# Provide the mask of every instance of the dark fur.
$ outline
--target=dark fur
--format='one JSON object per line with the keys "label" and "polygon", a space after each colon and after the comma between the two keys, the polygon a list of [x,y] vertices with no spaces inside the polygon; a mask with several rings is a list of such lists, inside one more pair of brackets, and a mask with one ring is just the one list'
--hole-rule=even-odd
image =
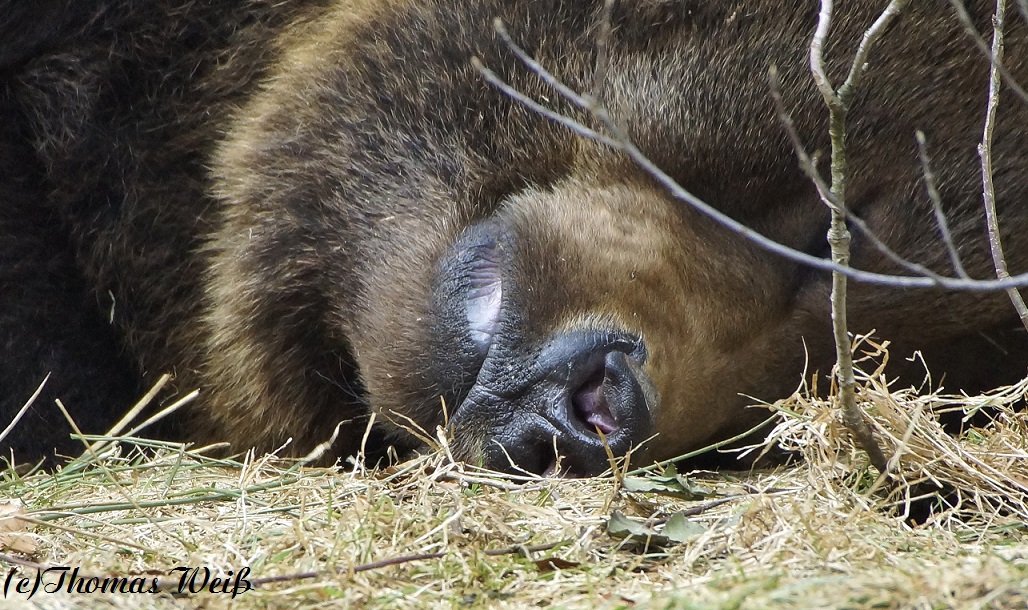
{"label": "dark fur", "polygon": [[[35,29],[25,10],[9,26],[20,35],[3,44],[0,241],[1,415],[12,414],[47,372],[54,372],[46,393],[5,446],[24,459],[53,448],[73,452],[51,400],[60,396],[84,426],[96,432],[158,373],[173,371],[180,389],[202,388],[187,425],[189,437],[273,449],[291,437],[293,453],[307,452],[345,420],[339,454],[354,452],[372,409],[385,436],[404,447],[416,444],[398,425],[418,424],[431,434],[443,420],[442,399],[457,416],[457,454],[475,460],[504,429],[523,427],[519,413],[550,338],[579,330],[628,332],[643,339],[649,355],[642,376],[652,379],[656,441],[647,457],[668,457],[744,428],[763,415],[742,406],[785,395],[798,385],[804,365],[826,374],[833,360],[828,310],[829,277],[768,254],[674,201],[630,160],[536,115],[484,83],[468,61],[474,55],[520,90],[585,120],[521,65],[495,36],[490,21],[500,15],[523,47],[575,88],[588,88],[593,65],[595,2],[287,2],[109,1],[52,9],[55,26]],[[647,0],[618,4],[605,100],[642,150],[685,187],[758,231],[794,247],[823,255],[827,215],[797,163],[768,95],[767,68],[779,66],[788,105],[809,148],[827,151],[827,115],[808,74],[807,49],[816,14],[812,2],[707,2]],[[963,33],[945,1],[916,2],[878,50],[851,116],[849,205],[888,243],[911,260],[950,274],[920,176],[913,131],[924,130],[952,228],[972,276],[990,277],[976,150],[983,116],[988,62]],[[876,330],[894,343],[893,361],[920,348],[947,387],[974,390],[1023,376],[1028,349],[1006,296],[899,290],[853,284],[849,310],[852,331]],[[446,281],[466,228],[487,221],[504,237],[504,312],[488,355],[479,352],[458,321],[461,283]],[[1012,272],[1028,271],[1025,103],[1007,91],[994,146],[996,186]],[[836,83],[880,2],[842,4],[827,52]],[[884,272],[896,271],[859,233],[854,235],[853,266]],[[1007,67],[1023,78],[1024,25],[1014,18],[1008,30]],[[971,10],[984,28],[988,3],[975,2]]]}

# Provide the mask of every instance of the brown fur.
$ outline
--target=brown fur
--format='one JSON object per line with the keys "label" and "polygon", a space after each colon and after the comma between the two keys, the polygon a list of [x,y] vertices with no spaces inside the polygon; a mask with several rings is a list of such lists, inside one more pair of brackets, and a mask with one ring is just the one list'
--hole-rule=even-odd
{"label": "brown fur", "polygon": [[[746,428],[766,413],[743,406],[783,396],[799,385],[804,368],[826,374],[833,358],[828,308],[829,276],[777,258],[676,201],[628,158],[540,117],[487,85],[468,62],[475,55],[519,90],[589,123],[524,67],[493,34],[490,20],[501,16],[516,40],[575,89],[591,83],[597,3],[551,2],[410,3],[398,1],[297,5],[286,15],[270,3],[227,3],[203,10],[184,2],[168,18],[185,32],[207,23],[217,35],[195,50],[162,29],[153,48],[130,47],[101,62],[96,32],[19,67],[10,86],[33,127],[31,139],[48,171],[50,200],[69,232],[86,281],[97,296],[113,292],[119,343],[148,375],[172,368],[182,388],[201,386],[203,399],[193,410],[190,437],[272,449],[292,438],[292,452],[305,453],[345,421],[339,454],[354,452],[372,410],[387,441],[410,447],[417,443],[401,426],[419,425],[430,434],[454,412],[457,454],[475,461],[498,431],[522,425],[523,394],[548,341],[578,331],[622,331],[641,338],[648,353],[640,373],[658,437],[644,457],[667,458]],[[797,163],[768,95],[767,70],[774,63],[782,74],[786,102],[808,147],[827,151],[827,113],[813,88],[805,59],[816,8],[808,3],[649,1],[617,4],[605,101],[640,149],[682,185],[748,226],[793,247],[824,256],[827,215]],[[881,238],[907,258],[950,275],[915,155],[914,129],[925,131],[950,223],[972,276],[990,277],[975,146],[981,135],[988,63],[961,30],[946,2],[916,2],[872,56],[868,77],[850,117],[850,204]],[[977,389],[1024,375],[1028,349],[1006,296],[901,290],[855,284],[849,306],[852,332],[876,331],[894,342],[894,361],[919,348],[950,388]],[[438,293],[455,243],[483,221],[500,227],[504,310],[488,355],[478,355]],[[1012,272],[1028,271],[1024,103],[1006,91],[994,151],[1001,220]],[[828,51],[832,78],[841,79],[859,35],[882,7],[871,1],[841,5]],[[112,89],[111,62],[150,75],[111,112],[101,103]],[[897,271],[863,236],[854,235],[853,266],[884,273]],[[1006,67],[1023,77],[1024,24],[1011,20]],[[96,199],[119,183],[120,217],[104,218]],[[507,411],[492,411],[464,398],[479,391],[506,399]],[[88,104],[73,105],[57,93],[74,85],[85,90]],[[105,127],[111,140],[90,147],[94,125]],[[989,23],[987,2],[971,5],[980,26]],[[111,31],[146,29],[125,17]],[[985,332],[1007,352],[978,339]]]}

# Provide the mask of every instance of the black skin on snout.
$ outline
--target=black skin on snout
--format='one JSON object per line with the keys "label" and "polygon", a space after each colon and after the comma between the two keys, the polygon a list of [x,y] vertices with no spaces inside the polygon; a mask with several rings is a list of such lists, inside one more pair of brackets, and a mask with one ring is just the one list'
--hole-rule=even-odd
{"label": "black skin on snout", "polygon": [[488,360],[475,386],[457,413],[473,419],[491,421],[482,449],[485,465],[496,470],[523,470],[537,474],[560,474],[568,476],[589,476],[601,473],[610,466],[605,443],[614,456],[621,456],[650,437],[653,425],[650,411],[653,393],[649,380],[640,368],[646,357],[645,347],[638,338],[612,331],[584,330],[553,336],[528,369],[529,373],[519,385],[500,394],[494,393],[490,388],[506,385],[503,379],[495,379]]}
{"label": "black skin on snout", "polygon": [[463,232],[438,268],[433,306],[437,340],[455,357],[436,366],[436,384],[447,405],[460,405],[448,415],[456,446],[466,448],[463,457],[499,471],[590,477],[610,468],[607,448],[619,458],[651,436],[657,394],[642,367],[648,355],[642,338],[615,328],[585,328],[555,334],[540,342],[524,338],[526,324],[510,294],[510,239],[498,221],[484,221]]}

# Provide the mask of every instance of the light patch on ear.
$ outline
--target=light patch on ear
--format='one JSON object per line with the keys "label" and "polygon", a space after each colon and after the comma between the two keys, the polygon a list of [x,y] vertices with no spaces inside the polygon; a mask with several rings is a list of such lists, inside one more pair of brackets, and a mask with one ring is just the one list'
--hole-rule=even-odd
{"label": "light patch on ear", "polygon": [[491,344],[499,322],[502,299],[502,282],[500,266],[493,246],[476,248],[475,257],[468,269],[467,275],[468,289],[465,309],[470,331],[470,336],[476,346],[485,351]]}

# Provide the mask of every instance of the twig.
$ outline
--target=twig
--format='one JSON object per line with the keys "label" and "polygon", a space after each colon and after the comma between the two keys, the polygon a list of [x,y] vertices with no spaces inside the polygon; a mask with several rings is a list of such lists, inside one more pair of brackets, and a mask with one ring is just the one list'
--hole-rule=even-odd
{"label": "twig", "polygon": [[[1028,273],[1012,276],[1008,279],[980,280],[936,276],[932,277],[899,276],[865,271],[839,264],[829,259],[823,259],[789,247],[765,236],[723,213],[685,189],[653,163],[647,156],[638,149],[614,121],[605,108],[578,94],[554,76],[512,40],[502,22],[497,19],[494,24],[498,34],[511,51],[534,73],[577,107],[588,111],[612,133],[611,137],[604,136],[570,117],[547,109],[542,115],[578,133],[624,153],[669,191],[672,197],[687,204],[724,227],[742,236],[762,248],[790,260],[820,270],[839,273],[858,281],[904,289],[913,288],[941,288],[960,291],[987,292],[1028,285]],[[527,99],[532,109],[542,106],[514,89],[478,62],[474,62],[485,80],[505,93],[516,92],[514,99],[522,104]]]}
{"label": "twig", "polygon": [[[991,57],[988,100],[982,141],[978,148],[982,168],[983,194],[991,254],[997,277],[1002,278],[1009,277],[1000,235],[992,167],[992,150],[993,134],[999,102],[1001,80],[998,67],[1002,64],[1004,46],[1003,31],[1005,19],[1006,4],[1005,0],[997,0],[995,14],[993,20],[994,30]],[[1024,326],[1028,331],[1028,308],[1016,288],[1009,288],[1007,293]]]}
{"label": "twig", "polygon": [[950,0],[950,4],[954,9],[967,34],[982,52],[998,70],[1006,83],[1022,100],[1028,101],[1028,93],[1017,81],[1001,62],[996,62],[989,44],[978,31],[961,0]]}
{"label": "twig", "polygon": [[970,279],[963,265],[954,241],[942,206],[941,197],[936,185],[926,146],[926,139],[924,133],[918,129],[916,136],[919,156],[929,198],[933,205],[933,209],[940,234],[945,245],[955,272],[961,278]]}
{"label": "twig", "polygon": [[[330,575],[347,574],[354,574],[381,569],[387,567],[420,561],[439,559],[443,558],[449,553],[445,552],[434,552],[399,556],[341,569],[304,572],[299,573],[251,579],[250,583],[254,586],[259,586],[283,582],[291,582],[299,580],[308,580]],[[528,557],[533,553],[544,552],[566,543],[566,540],[552,543],[529,547],[522,545],[518,545],[502,549],[484,550],[483,555],[494,557],[498,556],[518,554]]]}
{"label": "twig", "polygon": [[[823,47],[830,30],[833,8],[833,0],[821,0],[818,24],[810,46],[810,67],[815,82],[830,112],[830,134],[832,145],[831,176],[831,192],[834,201],[825,200],[831,211],[831,225],[827,236],[832,252],[832,259],[841,266],[849,266],[851,237],[846,224],[846,190],[848,170],[846,154],[847,116],[849,105],[864,73],[871,48],[882,36],[887,27],[906,5],[908,0],[893,0],[869,29],[865,32],[844,83],[835,91],[826,73],[823,55]],[[847,312],[847,277],[841,273],[833,273],[831,294],[833,333],[835,337],[840,408],[845,425],[853,434],[858,444],[868,455],[872,463],[884,477],[888,475],[890,460],[883,450],[872,427],[868,423],[856,401],[856,382],[853,369],[852,344],[848,333]]]}
{"label": "twig", "polygon": [[596,41],[596,60],[594,68],[592,90],[589,95],[598,105],[603,105],[603,88],[605,84],[609,67],[609,44],[612,32],[612,22],[613,0],[605,0]]}
{"label": "twig", "polygon": [[881,38],[889,24],[906,8],[910,0],[893,0],[869,29],[865,31],[858,49],[853,58],[850,71],[838,92],[840,100],[844,105],[848,105],[859,85],[863,75],[868,65],[868,57],[873,46]]}
{"label": "twig", "polygon": [[[447,552],[436,552],[398,556],[341,569],[313,571],[259,578],[246,579],[250,586],[254,587],[278,583],[312,579],[333,575],[346,574],[350,575],[413,562],[440,559],[446,556]],[[520,554],[528,558],[534,553],[545,552],[566,543],[566,540],[535,546],[518,545],[502,549],[484,550],[484,555],[493,557],[507,555]],[[119,578],[134,578],[138,576],[156,581],[158,590],[168,592],[185,594],[189,591],[179,591],[181,579],[168,577],[155,577],[151,574],[119,576]],[[0,553],[0,560],[10,565],[23,567],[40,572],[46,572],[54,567]],[[111,577],[79,573],[80,578],[101,580]]]}
{"label": "twig", "polygon": [[[848,209],[837,205],[830,186],[826,184],[818,171],[814,160],[805,149],[791,115],[785,107],[781,82],[776,66],[772,66],[769,71],[770,89],[780,122],[782,123],[798,157],[800,169],[814,184],[819,196],[828,207],[843,214],[848,222],[858,229],[865,238],[879,251],[898,266],[917,275],[942,280],[943,276],[922,265],[907,260],[883,242],[867,224]],[[960,277],[971,279],[966,274]]]}
{"label": "twig", "polygon": [[472,57],[471,63],[487,82],[495,87],[505,94],[531,110],[553,121],[566,127],[578,135],[594,140],[615,149],[621,149],[620,143],[608,137],[593,130],[581,123],[546,107],[527,96],[508,84],[492,71],[483,65],[478,57]]}

